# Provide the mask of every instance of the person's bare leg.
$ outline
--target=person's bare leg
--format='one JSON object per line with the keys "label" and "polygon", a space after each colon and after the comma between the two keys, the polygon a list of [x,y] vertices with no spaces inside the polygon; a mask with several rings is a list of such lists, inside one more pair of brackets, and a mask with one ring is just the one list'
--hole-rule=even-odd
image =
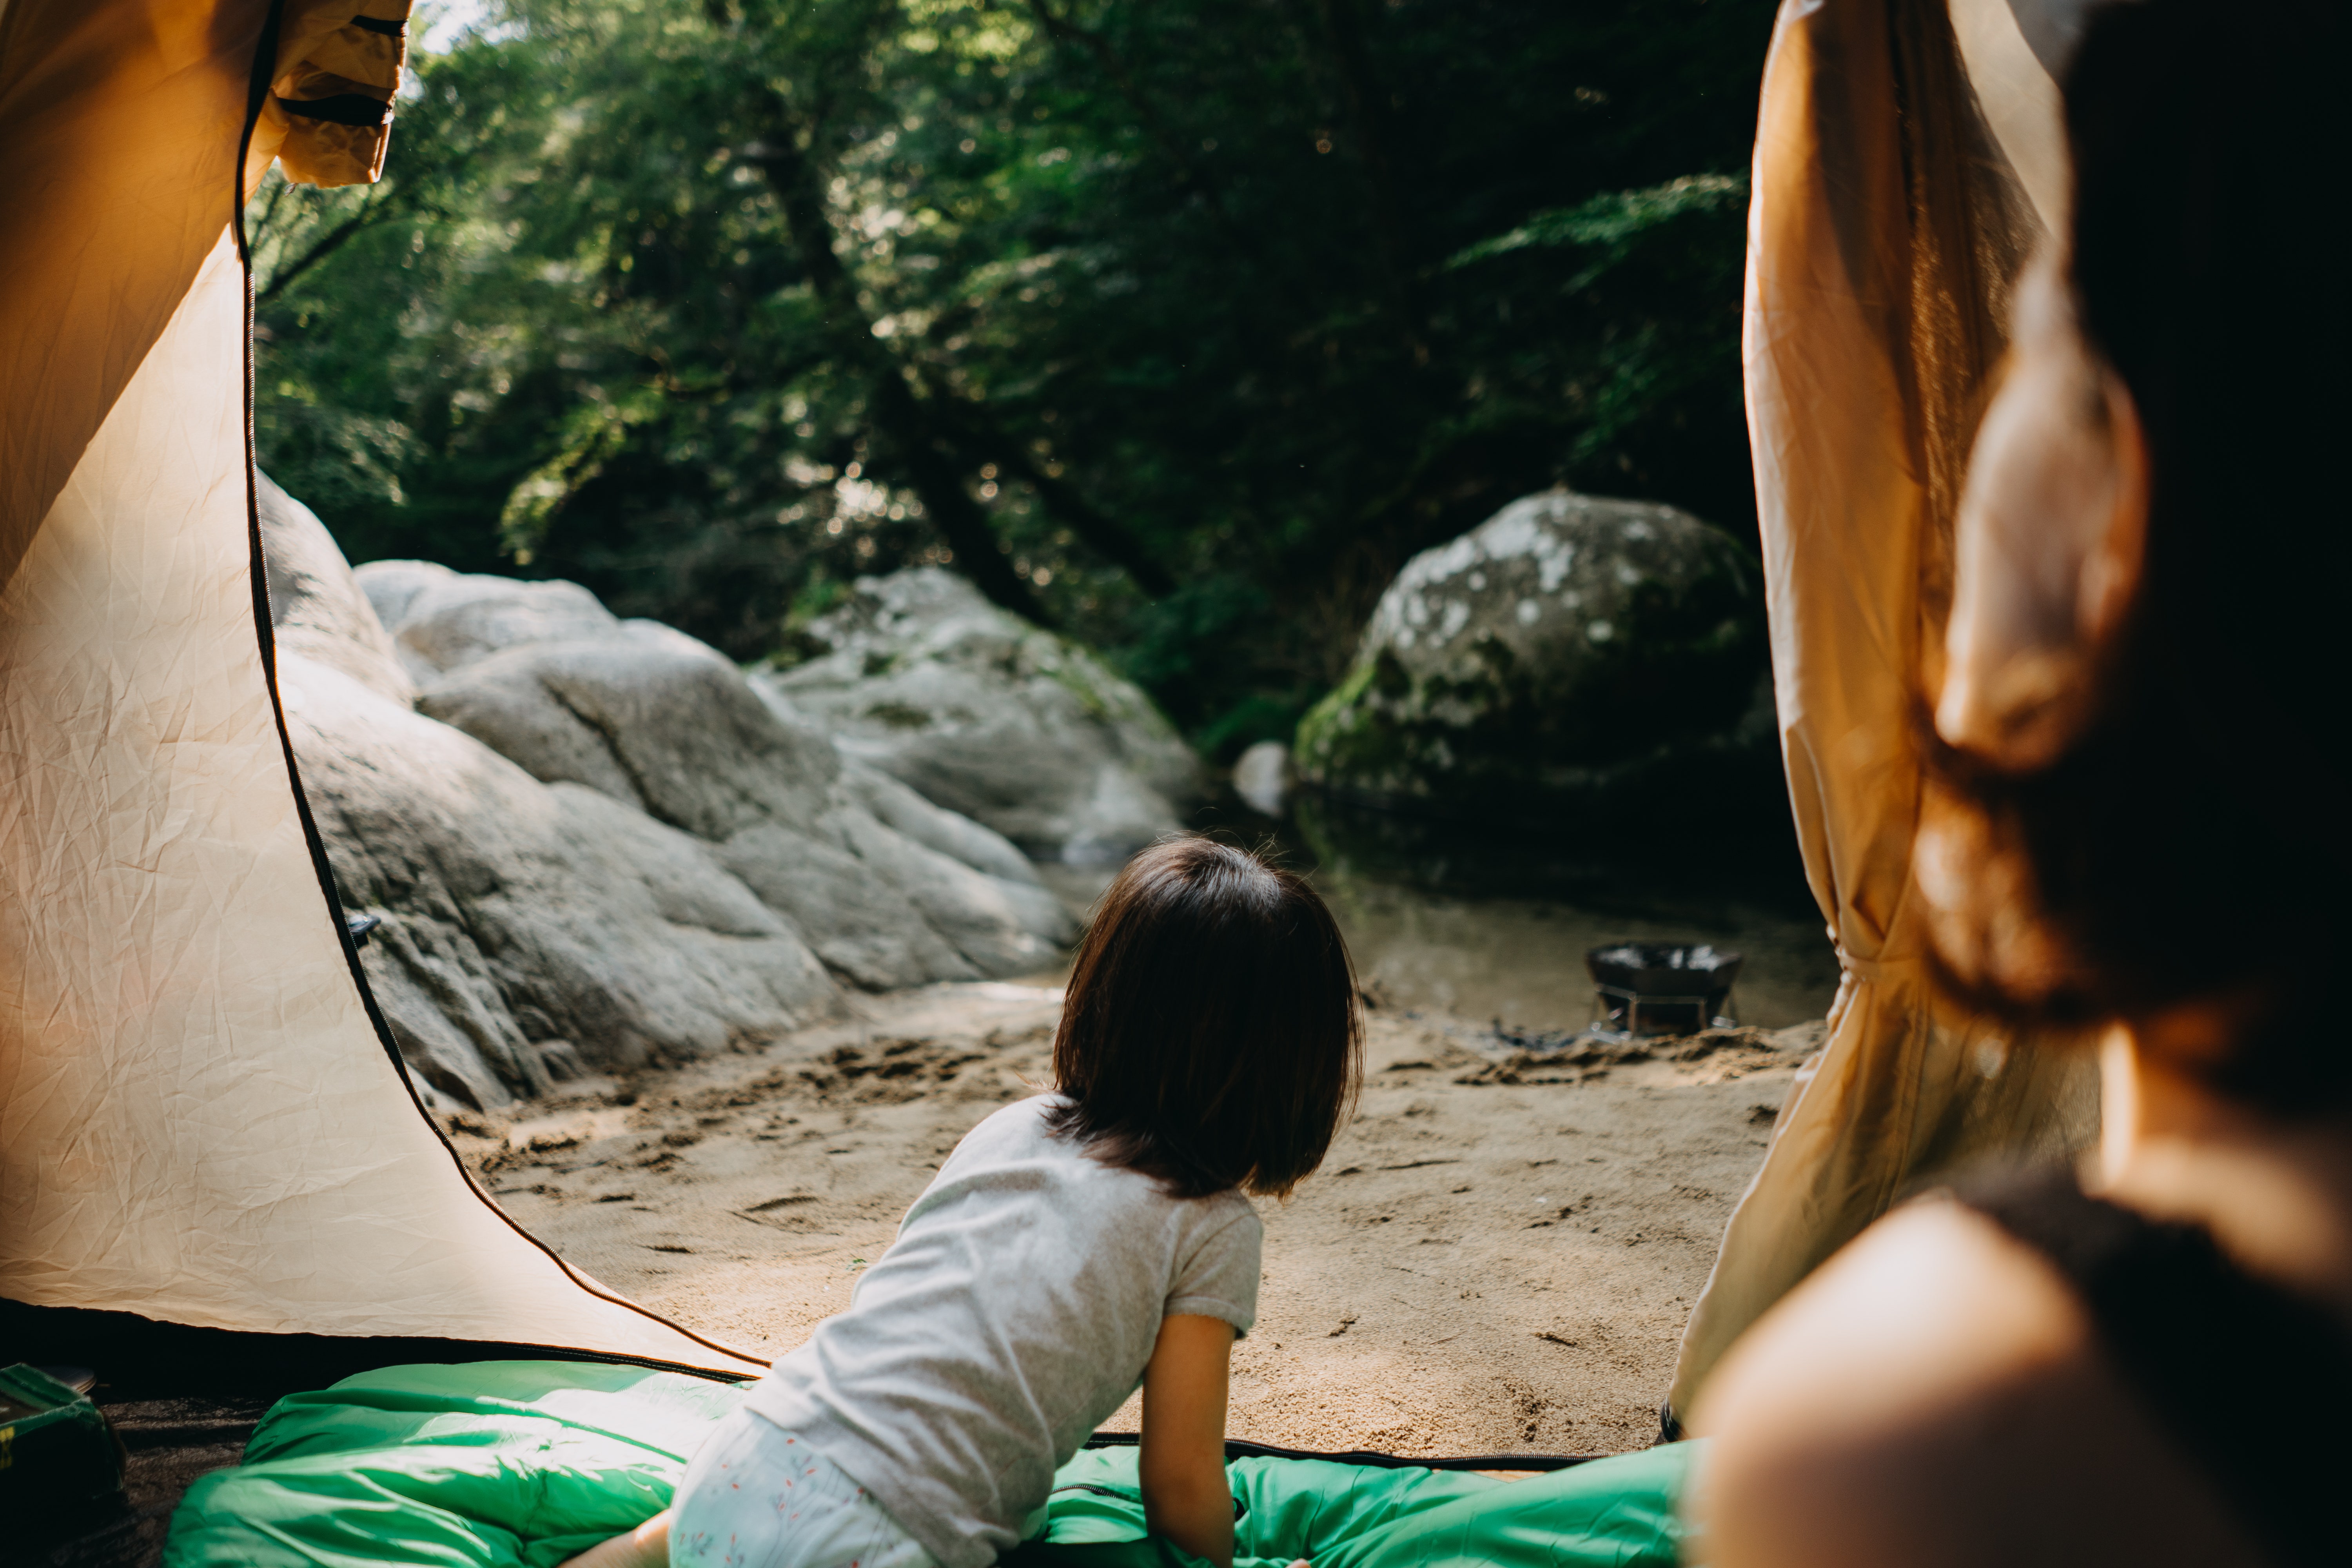
{"label": "person's bare leg", "polygon": [[626,1534],[615,1536],[567,1561],[560,1568],[667,1568],[668,1558],[668,1531],[673,1510],[665,1510]]}

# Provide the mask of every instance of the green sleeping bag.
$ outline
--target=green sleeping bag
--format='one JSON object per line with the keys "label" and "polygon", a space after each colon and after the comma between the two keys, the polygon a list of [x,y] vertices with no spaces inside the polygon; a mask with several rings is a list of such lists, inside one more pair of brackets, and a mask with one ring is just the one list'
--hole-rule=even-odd
{"label": "green sleeping bag", "polygon": [[[199,1479],[173,1518],[163,1568],[375,1568],[388,1564],[467,1568],[549,1568],[666,1508],[689,1458],[713,1425],[740,1403],[741,1387],[631,1367],[586,1363],[508,1362],[390,1367],[279,1402],[258,1426],[241,1466]],[[1513,1484],[1471,1475],[1276,1458],[1239,1458],[1227,1468],[1244,1511],[1236,1525],[1236,1568],[1276,1568],[1305,1556],[1318,1568],[1386,1568],[1449,1563],[1546,1568],[1675,1563],[1678,1534],[1675,1502],[1693,1451],[1687,1444],[1607,1459]],[[1008,1568],[1203,1568],[1145,1530],[1133,1448],[1085,1451],[1057,1474],[1045,1531],[1007,1558]]]}
{"label": "green sleeping bag", "polygon": [[[1678,1562],[1677,1496],[1694,1449],[1684,1444],[1595,1461],[1528,1480],[1507,1483],[1480,1475],[1356,1466],[1310,1459],[1244,1458],[1227,1464],[1231,1488],[1244,1508],[1235,1525],[1235,1568],[1282,1568],[1303,1557],[1318,1568],[1405,1568],[1411,1564],[1495,1564],[1508,1568],[1670,1568]],[[1082,1452],[1057,1473],[1045,1532],[1006,1557],[1004,1568],[1205,1568],[1200,1561],[1146,1531],[1133,1447]]]}

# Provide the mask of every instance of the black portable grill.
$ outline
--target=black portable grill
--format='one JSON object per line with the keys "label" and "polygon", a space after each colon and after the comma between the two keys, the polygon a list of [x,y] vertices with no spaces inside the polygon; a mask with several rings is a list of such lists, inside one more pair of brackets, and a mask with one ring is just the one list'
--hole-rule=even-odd
{"label": "black portable grill", "polygon": [[1707,945],[1625,942],[1589,950],[1585,961],[1596,987],[1594,1035],[1622,1040],[1643,1035],[1688,1034],[1711,1026],[1728,1027],[1738,1024],[1729,998],[1745,955]]}

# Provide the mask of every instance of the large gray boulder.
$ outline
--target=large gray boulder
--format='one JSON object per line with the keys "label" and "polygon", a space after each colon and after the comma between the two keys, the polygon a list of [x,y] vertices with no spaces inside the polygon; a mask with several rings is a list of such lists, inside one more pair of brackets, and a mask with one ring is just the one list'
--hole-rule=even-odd
{"label": "large gray boulder", "polygon": [[394,614],[393,642],[421,681],[419,710],[467,733],[544,783],[583,785],[693,837],[767,905],[789,921],[830,968],[858,985],[877,989],[1023,973],[1053,963],[1076,925],[1014,847],[977,823],[920,809],[860,778],[824,733],[777,710],[724,656],[682,633],[647,621],[620,621],[578,585],[457,574],[411,562],[370,563],[356,574],[374,604]]}
{"label": "large gray boulder", "polygon": [[1454,542],[1415,556],[1381,597],[1348,679],[1300,722],[1293,759],[1301,781],[1345,797],[1474,810],[1600,801],[1613,790],[1647,789],[1661,773],[1714,753],[1752,752],[1771,735],[1759,568],[1735,542],[1691,515],[1660,504],[1592,498],[1557,489],[1521,499]]}
{"label": "large gray boulder", "polygon": [[416,561],[373,562],[359,581],[383,625],[391,629],[399,658],[419,685],[491,653],[529,643],[603,637],[617,630],[621,623],[589,590],[566,581],[524,581],[487,574],[460,574],[436,563]]}
{"label": "large gray boulder", "polygon": [[1181,809],[1202,787],[1198,760],[1146,696],[1088,653],[988,603],[964,579],[935,567],[859,580],[846,602],[806,628],[820,656],[787,668],[772,664],[752,673],[753,683],[782,719],[823,727],[846,757],[896,779],[935,805],[991,827],[1037,858],[1076,864],[1112,863],[1181,825]]}
{"label": "large gray boulder", "polygon": [[821,810],[840,763],[830,742],[815,731],[787,726],[756,696],[732,662],[698,640],[656,624],[614,624],[602,636],[525,642],[467,662],[424,685],[419,710],[467,731],[545,781],[567,780],[590,786],[699,837],[719,842],[754,824],[773,821],[804,833]]}
{"label": "large gray boulder", "polygon": [[329,666],[400,704],[414,702],[417,688],[369,599],[328,530],[311,510],[257,469],[257,516],[263,543],[265,576],[277,648]]}
{"label": "large gray boulder", "polygon": [[619,620],[577,586],[462,575],[425,563],[376,563],[354,574],[315,515],[271,486],[264,489],[263,538],[282,700],[307,793],[348,910],[383,917],[363,963],[402,1052],[435,1092],[479,1107],[538,1091],[570,1071],[698,1056],[806,1022],[838,1005],[838,980],[876,988],[1028,972],[1055,962],[1076,924],[1009,841],[840,756],[824,735],[782,720],[721,655],[668,627]]}
{"label": "large gray boulder", "polygon": [[916,820],[901,802],[885,802],[919,830],[913,836],[884,822],[866,802],[876,791],[845,779],[843,759],[821,733],[788,724],[752,692],[737,668],[709,647],[667,627],[631,622],[604,637],[515,645],[461,666],[424,689],[420,710],[474,736],[543,781],[572,783],[601,792],[709,845],[719,862],[800,929],[821,957],[859,984],[878,988],[1023,972],[1050,963],[1071,931],[1068,915],[1007,843],[968,821],[954,826],[936,814]]}
{"label": "large gray boulder", "polygon": [[440,1092],[479,1108],[539,1091],[580,1063],[608,1068],[702,1056],[822,1016],[836,1003],[835,984],[799,932],[721,866],[709,847],[584,786],[543,784],[462,731],[422,715],[321,663],[280,652],[278,688],[309,799],[347,910],[383,917],[363,954],[371,985],[406,1060]]}

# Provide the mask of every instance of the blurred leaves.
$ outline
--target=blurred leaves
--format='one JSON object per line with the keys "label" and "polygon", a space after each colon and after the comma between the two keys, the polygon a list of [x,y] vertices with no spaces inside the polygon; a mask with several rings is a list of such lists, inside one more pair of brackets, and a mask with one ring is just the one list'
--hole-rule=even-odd
{"label": "blurred leaves", "polygon": [[1718,214],[1744,204],[1748,186],[1744,176],[1692,174],[1650,189],[1616,193],[1597,197],[1575,208],[1537,214],[1509,233],[1465,248],[1445,264],[1451,269],[1529,247],[1593,247],[1602,253],[1592,268],[1572,276],[1562,287],[1571,292],[1585,287],[1604,269],[1628,258],[1649,231],[1686,214]]}

